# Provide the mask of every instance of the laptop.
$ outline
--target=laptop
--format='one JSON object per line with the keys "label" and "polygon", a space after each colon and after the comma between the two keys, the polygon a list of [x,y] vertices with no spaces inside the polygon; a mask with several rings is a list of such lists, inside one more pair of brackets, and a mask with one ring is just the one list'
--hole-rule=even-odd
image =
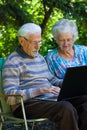
{"label": "laptop", "polygon": [[73,67],[67,68],[67,70],[63,81],[60,93],[57,100],[59,101],[61,100],[65,100],[80,96],[85,95],[87,94],[87,66],[80,66],[76,67]]}

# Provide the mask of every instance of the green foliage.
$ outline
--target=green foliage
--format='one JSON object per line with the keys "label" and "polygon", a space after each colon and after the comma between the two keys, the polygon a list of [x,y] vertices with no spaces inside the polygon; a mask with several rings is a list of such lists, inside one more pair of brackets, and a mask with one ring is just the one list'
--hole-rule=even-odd
{"label": "green foliage", "polygon": [[17,40],[16,36],[17,30],[16,30],[10,25],[6,26],[0,26],[0,31],[1,29],[0,34],[1,34],[0,37],[0,57],[4,57],[8,55],[13,51],[14,51],[14,50],[17,45]]}
{"label": "green foliage", "polygon": [[18,44],[17,36],[17,32],[20,26],[28,22],[34,22],[40,25],[43,31],[42,32],[42,38],[43,43],[41,47],[40,52],[42,55],[46,55],[47,51],[52,49],[56,47],[56,45],[55,41],[52,36],[52,27],[56,21],[57,21],[62,18],[68,18],[72,20],[75,20],[78,26],[79,34],[79,38],[77,41],[78,44],[82,44],[87,45],[87,28],[86,30],[87,24],[87,2],[84,0],[18,0],[0,0],[0,57],[5,57],[9,55],[12,51],[14,51]]}

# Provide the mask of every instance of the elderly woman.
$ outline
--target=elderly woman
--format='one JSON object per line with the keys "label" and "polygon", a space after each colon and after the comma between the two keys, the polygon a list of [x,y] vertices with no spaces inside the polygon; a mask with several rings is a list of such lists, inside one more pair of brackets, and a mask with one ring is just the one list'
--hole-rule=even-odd
{"label": "elderly woman", "polygon": [[[59,47],[55,49],[51,51],[50,51],[46,57],[46,60],[48,64],[48,67],[52,74],[58,78],[59,79],[63,79],[67,68],[70,67],[87,65],[87,48],[86,46],[78,45],[74,44],[78,36],[78,32],[76,23],[67,19],[63,19],[59,21],[53,26],[53,35],[55,39],[58,46]],[[76,108],[78,115],[78,125],[80,130],[87,130],[87,95],[83,95],[85,96],[75,97],[72,99],[67,99],[68,101],[72,103],[72,105]]]}
{"label": "elderly woman", "polygon": [[55,23],[55,25],[53,27],[52,31],[54,38],[55,39],[58,46],[59,47],[55,49],[48,53],[48,54],[46,58],[48,65],[49,69],[53,75],[55,75],[57,78],[62,79],[63,79],[66,71],[67,67],[78,66],[87,65],[87,48],[86,46],[78,45],[74,44],[74,43],[78,37],[78,32],[76,23],[67,19],[63,19]]}

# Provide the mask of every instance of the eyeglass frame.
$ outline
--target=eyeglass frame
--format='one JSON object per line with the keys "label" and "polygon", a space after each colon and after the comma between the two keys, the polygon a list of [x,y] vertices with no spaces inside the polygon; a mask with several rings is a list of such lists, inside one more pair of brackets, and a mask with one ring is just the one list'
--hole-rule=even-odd
{"label": "eyeglass frame", "polygon": [[31,41],[26,38],[26,37],[22,37],[32,45],[34,45],[38,43],[40,45],[43,43],[40,41]]}
{"label": "eyeglass frame", "polygon": [[69,40],[69,38],[65,40],[62,40],[58,39],[58,42],[62,43],[67,42],[69,44],[70,44],[74,41],[73,40],[71,37]]}

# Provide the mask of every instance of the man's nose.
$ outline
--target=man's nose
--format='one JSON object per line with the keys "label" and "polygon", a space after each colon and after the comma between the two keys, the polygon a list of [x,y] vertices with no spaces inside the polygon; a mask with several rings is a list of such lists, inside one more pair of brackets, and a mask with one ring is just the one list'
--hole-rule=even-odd
{"label": "man's nose", "polygon": [[36,44],[35,42],[35,47],[36,49],[40,48],[40,45],[38,41]]}

